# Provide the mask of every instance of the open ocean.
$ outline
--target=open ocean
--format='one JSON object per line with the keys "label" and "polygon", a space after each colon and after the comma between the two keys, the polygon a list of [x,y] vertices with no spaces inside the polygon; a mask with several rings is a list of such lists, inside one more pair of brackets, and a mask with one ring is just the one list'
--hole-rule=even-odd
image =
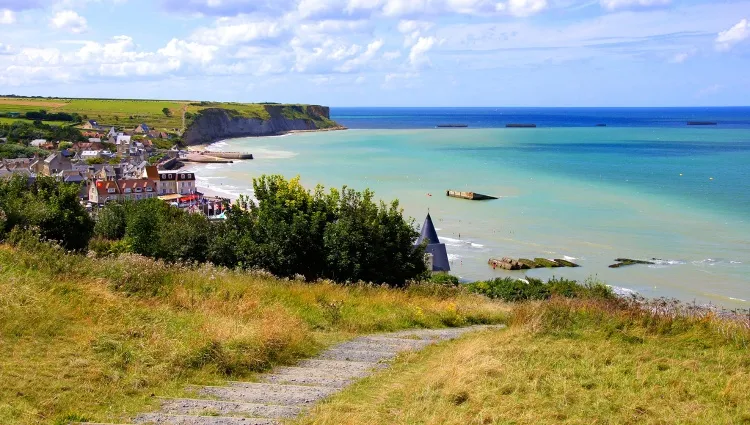
{"label": "open ocean", "polygon": [[[670,296],[688,301],[711,302],[729,307],[750,308],[750,107],[734,108],[331,108],[332,117],[351,131],[311,133],[277,137],[234,139],[212,145],[215,150],[248,151],[257,159],[228,165],[197,166],[199,186],[230,195],[251,194],[252,178],[265,173],[279,173],[289,177],[300,175],[305,185],[369,187],[383,200],[399,199],[406,211],[420,226],[429,208],[442,241],[447,243],[454,273],[467,281],[505,275],[547,277],[554,275],[579,279],[593,278],[648,296]],[[567,258],[582,264],[581,268],[515,272],[495,271],[486,264],[490,256]],[[446,189],[467,190],[501,197],[496,201],[473,202],[445,197]],[[616,257],[662,260],[655,265],[608,269]],[[507,123],[535,123],[539,128],[505,129]],[[469,124],[467,129],[435,129],[436,124]],[[687,121],[716,121],[716,126],[686,126]]]}

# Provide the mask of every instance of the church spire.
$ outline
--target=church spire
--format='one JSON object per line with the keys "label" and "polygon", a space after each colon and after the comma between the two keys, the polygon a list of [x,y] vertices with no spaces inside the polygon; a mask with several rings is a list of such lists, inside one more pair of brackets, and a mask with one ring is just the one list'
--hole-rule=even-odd
{"label": "church spire", "polygon": [[428,244],[439,244],[440,242],[432,220],[429,211],[421,230],[421,235],[418,241],[419,245],[426,240]]}

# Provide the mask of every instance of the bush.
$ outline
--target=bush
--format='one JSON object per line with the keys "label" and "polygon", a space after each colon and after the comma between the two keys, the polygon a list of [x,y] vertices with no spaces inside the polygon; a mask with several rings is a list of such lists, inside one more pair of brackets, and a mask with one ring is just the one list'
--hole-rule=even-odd
{"label": "bush", "polygon": [[25,176],[15,175],[10,179],[0,181],[0,208],[5,214],[4,228],[0,230],[0,236],[14,230],[31,230],[44,240],[57,242],[67,250],[82,250],[86,248],[93,232],[94,222],[78,200],[80,185],[62,183],[51,177],[38,177],[31,184]]}
{"label": "bush", "polygon": [[121,204],[109,204],[98,213],[97,221],[94,229],[95,235],[105,239],[114,240],[120,239],[125,236],[126,228],[126,217],[125,206]]}
{"label": "bush", "polygon": [[609,299],[615,298],[613,291],[607,286],[598,282],[591,281],[581,284],[577,281],[554,277],[545,283],[541,279],[529,278],[523,280],[509,277],[485,281],[474,282],[467,285],[469,291],[489,297],[511,302],[548,299],[554,296],[568,298],[586,298]]}
{"label": "bush", "polygon": [[445,273],[440,273],[431,275],[428,281],[432,283],[449,286],[458,286],[460,283],[458,277]]}

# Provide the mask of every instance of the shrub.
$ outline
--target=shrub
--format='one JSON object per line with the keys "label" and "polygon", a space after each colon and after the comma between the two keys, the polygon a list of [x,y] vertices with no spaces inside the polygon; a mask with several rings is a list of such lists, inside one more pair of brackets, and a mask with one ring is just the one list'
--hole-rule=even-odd
{"label": "shrub", "polygon": [[581,284],[577,281],[554,277],[546,282],[535,278],[527,278],[523,280],[509,277],[485,281],[474,282],[467,285],[468,291],[484,295],[490,298],[495,298],[511,302],[548,299],[552,297],[578,298],[611,299],[615,298],[613,291],[607,286],[599,282],[591,281]]}
{"label": "shrub", "polygon": [[62,183],[51,177],[39,177],[30,183],[25,176],[16,175],[10,179],[0,181],[0,208],[5,214],[5,224],[0,235],[11,231],[16,228],[20,230],[32,230],[43,240],[56,242],[66,249],[71,250],[82,250],[86,248],[93,232],[94,222],[78,200],[80,189],[79,185]]}
{"label": "shrub", "polygon": [[431,275],[428,281],[432,283],[449,286],[458,286],[460,283],[458,277],[445,273],[440,273]]}

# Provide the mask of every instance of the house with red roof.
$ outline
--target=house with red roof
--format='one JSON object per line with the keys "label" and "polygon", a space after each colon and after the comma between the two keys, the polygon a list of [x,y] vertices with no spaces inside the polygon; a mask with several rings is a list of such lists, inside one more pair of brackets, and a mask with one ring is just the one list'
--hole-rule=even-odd
{"label": "house with red roof", "polygon": [[111,201],[134,201],[152,198],[157,196],[156,185],[154,181],[147,179],[119,179],[115,180],[97,180],[89,186],[89,202],[101,205]]}

